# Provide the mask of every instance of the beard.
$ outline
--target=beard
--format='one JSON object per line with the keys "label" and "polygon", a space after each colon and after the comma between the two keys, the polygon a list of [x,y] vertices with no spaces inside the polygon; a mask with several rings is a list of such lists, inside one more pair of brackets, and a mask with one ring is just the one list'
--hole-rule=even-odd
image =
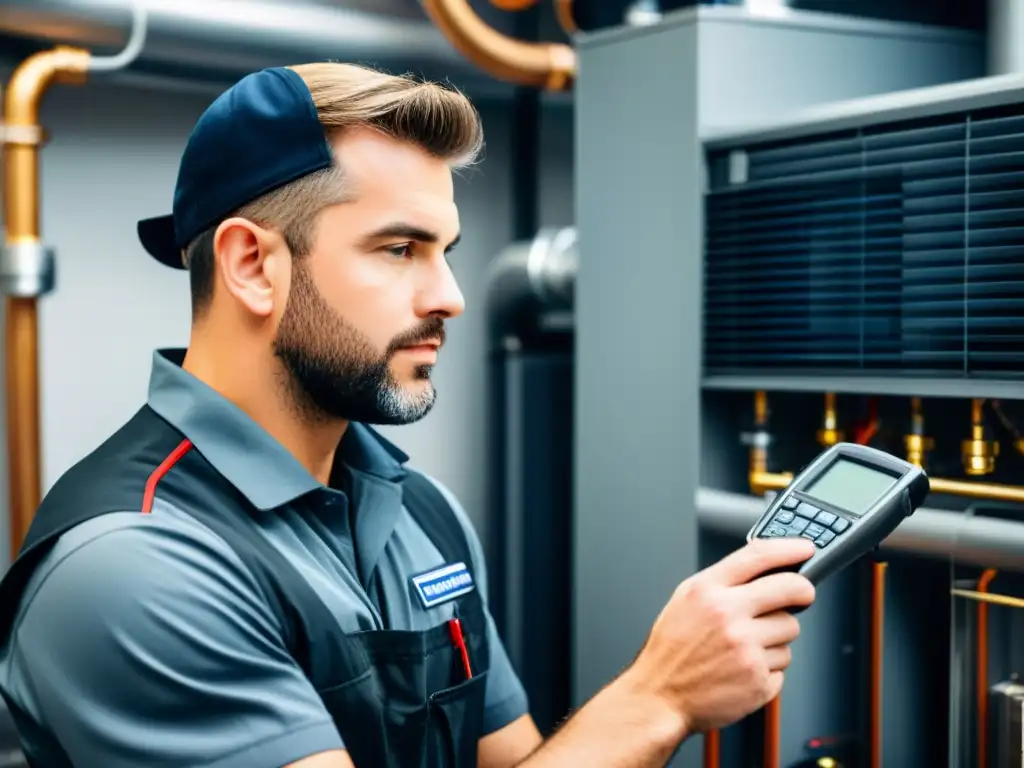
{"label": "beard", "polygon": [[332,309],[317,289],[307,269],[300,262],[294,266],[291,291],[272,349],[286,371],[286,386],[292,402],[305,418],[314,421],[337,419],[380,425],[402,425],[420,420],[431,411],[437,394],[430,380],[432,365],[417,365],[412,378],[422,384],[413,391],[406,390],[390,370],[390,361],[398,349],[433,340],[444,341],[445,332],[442,318],[433,316],[418,327],[395,337],[382,355],[368,338]]}

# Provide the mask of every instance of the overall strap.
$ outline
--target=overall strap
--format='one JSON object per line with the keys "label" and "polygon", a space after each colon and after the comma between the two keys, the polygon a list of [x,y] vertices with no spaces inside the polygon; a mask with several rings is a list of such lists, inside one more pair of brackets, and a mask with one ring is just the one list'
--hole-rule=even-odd
{"label": "overall strap", "polygon": [[404,504],[412,517],[439,551],[446,563],[462,562],[472,573],[473,561],[465,529],[448,501],[435,484],[423,474],[410,470],[403,482]]}

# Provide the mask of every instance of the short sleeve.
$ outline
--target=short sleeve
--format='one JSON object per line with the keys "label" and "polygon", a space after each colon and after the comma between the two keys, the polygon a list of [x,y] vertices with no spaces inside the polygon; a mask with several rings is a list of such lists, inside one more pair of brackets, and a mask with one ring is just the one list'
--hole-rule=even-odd
{"label": "short sleeve", "polygon": [[210,768],[276,768],[323,751],[343,748],[342,740],[313,688],[287,652],[279,622],[268,608],[254,580],[227,544],[196,522],[188,532],[153,517],[115,513],[87,522],[65,535],[77,537],[73,547],[62,539],[31,586],[3,666],[4,684],[10,697],[59,743],[70,764],[124,768],[200,765]]}
{"label": "short sleeve", "polygon": [[502,728],[529,712],[528,698],[521,681],[512,664],[487,604],[487,568],[482,546],[475,528],[461,504],[452,492],[437,480],[431,479],[445,497],[458,517],[465,531],[473,559],[473,571],[484,602],[489,635],[490,661],[485,699],[484,733],[489,734]]}

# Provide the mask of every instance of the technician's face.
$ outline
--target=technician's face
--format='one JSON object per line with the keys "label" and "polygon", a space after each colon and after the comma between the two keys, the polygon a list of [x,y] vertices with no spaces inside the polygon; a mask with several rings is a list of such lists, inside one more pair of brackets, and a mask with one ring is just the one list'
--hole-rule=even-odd
{"label": "technician's face", "polygon": [[401,145],[370,130],[350,133],[334,143],[353,201],[328,208],[321,217],[310,255],[294,261],[288,300],[275,337],[275,349],[307,404],[332,417],[377,424],[405,424],[426,416],[435,401],[435,392],[430,375],[445,337],[444,321],[462,313],[465,304],[445,256],[460,235],[450,167],[415,147]]}

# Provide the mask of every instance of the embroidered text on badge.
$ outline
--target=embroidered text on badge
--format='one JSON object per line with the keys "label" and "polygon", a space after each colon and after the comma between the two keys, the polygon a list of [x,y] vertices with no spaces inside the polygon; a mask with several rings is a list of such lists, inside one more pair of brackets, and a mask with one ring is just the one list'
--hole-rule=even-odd
{"label": "embroidered text on badge", "polygon": [[458,562],[412,577],[412,582],[425,608],[430,608],[447,601],[472,591],[475,587],[473,577],[464,563]]}

